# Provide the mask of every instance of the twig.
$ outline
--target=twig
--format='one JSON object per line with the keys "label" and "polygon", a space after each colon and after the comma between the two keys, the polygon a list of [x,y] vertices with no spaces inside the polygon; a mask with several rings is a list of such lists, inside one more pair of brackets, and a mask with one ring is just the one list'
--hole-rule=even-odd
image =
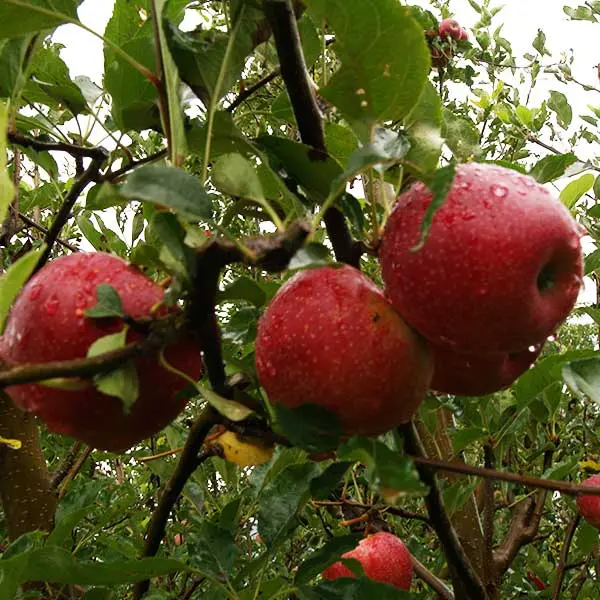
{"label": "twig", "polygon": [[[20,220],[28,227],[35,229],[46,236],[48,235],[48,230],[31,219],[22,213],[18,211],[17,215]],[[78,252],[80,249],[73,245],[63,239],[57,238],[56,243],[73,252]]]}
{"label": "twig", "polygon": [[566,566],[569,550],[576,530],[582,517],[578,514],[571,520],[568,527],[557,567],[557,572],[552,594],[552,600],[560,600],[560,594],[566,570]]}
{"label": "twig", "polygon": [[[493,557],[494,517],[495,510],[494,501],[494,480],[487,479],[483,481],[484,491],[484,546],[483,569],[486,587],[493,586],[495,581],[495,571]],[[492,469],[495,465],[495,459],[492,443],[486,443],[484,446],[484,463],[486,468]]]}
{"label": "twig", "polygon": [[67,488],[69,484],[75,477],[87,459],[93,451],[93,447],[87,447],[72,467],[62,482],[62,483],[58,492],[58,499],[59,501],[63,498],[66,493]]}
{"label": "twig", "polygon": [[544,479],[502,471],[475,466],[462,463],[453,463],[417,456],[410,456],[416,464],[426,466],[438,470],[457,473],[519,484],[529,487],[549,490],[553,490],[573,496],[586,495],[600,495],[600,486],[587,486],[558,480]]}
{"label": "twig", "polygon": [[64,142],[48,142],[28,137],[17,131],[9,131],[7,134],[8,140],[12,143],[22,147],[31,148],[37,151],[60,151],[65,152],[75,157],[90,157],[92,160],[103,161],[107,158],[107,151],[101,147],[90,147],[80,146]]}
{"label": "twig", "polygon": [[411,555],[411,557],[415,574],[433,590],[436,592],[439,600],[455,600],[454,593],[446,586],[444,582],[428,570],[418,559]]}
{"label": "twig", "polygon": [[54,244],[58,238],[63,227],[67,223],[74,205],[77,200],[88,184],[92,182],[97,176],[102,165],[108,156],[107,152],[102,149],[102,156],[93,158],[90,165],[81,176],[76,179],[65,197],[62,205],[56,217],[45,238],[46,247],[35,268],[34,273],[40,270],[50,258]]}
{"label": "twig", "polygon": [[[209,406],[201,412],[192,427],[176,468],[163,490],[160,500],[151,517],[145,538],[143,557],[150,557],[155,555],[165,534],[167,522],[172,509],[175,504],[188,480],[200,463],[212,455],[211,450],[200,454],[206,437],[211,429],[219,420],[219,415]],[[149,579],[136,584],[133,596],[135,600],[139,600],[149,588]]]}
{"label": "twig", "polygon": [[276,69],[240,93],[238,95],[231,103],[226,110],[231,113],[234,111],[244,102],[257,91],[269,83],[281,74],[280,68],[276,68]]}
{"label": "twig", "polygon": [[383,504],[379,505],[366,504],[348,500],[330,501],[317,501],[313,500],[312,503],[315,506],[343,506],[343,505],[381,512],[385,512],[392,515],[407,519],[418,520],[430,525],[430,519],[425,515],[416,513],[397,507]]}
{"label": "twig", "polygon": [[441,494],[434,472],[429,468],[425,468],[425,465],[430,466],[429,459],[424,458],[425,453],[416,430],[412,422],[399,427],[399,432],[403,435],[406,449],[417,465],[417,469],[421,479],[429,488],[425,501],[432,526],[436,533],[451,571],[464,589],[467,597],[473,600],[486,600],[487,596],[484,585],[473,567],[460,542],[443,502]]}
{"label": "twig", "polygon": [[75,441],[56,471],[52,474],[51,481],[51,486],[54,490],[58,487],[74,464],[79,453],[83,447],[83,443],[79,441]]}
{"label": "twig", "polygon": [[[275,44],[280,62],[281,73],[289,95],[302,142],[315,149],[310,158],[315,161],[325,159],[327,154],[322,118],[313,86],[306,67],[296,20],[290,1],[268,0],[263,7],[274,35]],[[336,259],[358,267],[362,246],[353,240],[343,215],[337,208],[331,207],[326,212],[324,219],[328,235],[333,247]]]}
{"label": "twig", "polygon": [[127,164],[115,171],[102,174],[96,180],[100,182],[104,181],[113,182],[130,171],[144,164],[151,163],[167,156],[167,149],[163,149],[148,156],[142,158],[136,161],[129,161]]}
{"label": "twig", "polygon": [[136,461],[143,463],[148,462],[162,458],[179,453],[183,450],[183,446],[179,448],[173,449],[159,453],[154,455],[142,457],[136,457]]}

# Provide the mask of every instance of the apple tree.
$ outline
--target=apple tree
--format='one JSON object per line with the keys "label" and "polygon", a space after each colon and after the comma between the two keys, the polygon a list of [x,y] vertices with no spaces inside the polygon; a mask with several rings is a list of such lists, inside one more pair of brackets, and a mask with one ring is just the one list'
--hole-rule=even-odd
{"label": "apple tree", "polygon": [[[574,78],[571,56],[554,57],[542,29],[520,57],[502,33],[502,9],[487,0],[468,0],[476,24],[467,29],[449,0],[408,3],[392,0],[116,0],[104,33],[80,19],[91,2],[76,0],[2,0],[0,12],[0,598],[308,600],[366,598],[468,600],[594,598],[600,593],[600,485],[599,432],[600,164],[590,150],[598,139],[597,81]],[[64,25],[81,27],[103,41],[104,71],[101,80],[70,72],[54,30]],[[599,2],[564,7],[564,20],[598,27]],[[589,95],[589,113],[575,115],[568,93]]]}

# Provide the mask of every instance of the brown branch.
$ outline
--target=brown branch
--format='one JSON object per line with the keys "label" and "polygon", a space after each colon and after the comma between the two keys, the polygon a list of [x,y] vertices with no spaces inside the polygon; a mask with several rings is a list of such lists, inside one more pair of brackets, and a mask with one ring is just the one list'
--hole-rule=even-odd
{"label": "brown branch", "polygon": [[[490,587],[493,587],[496,579],[493,557],[494,517],[495,510],[494,501],[494,480],[488,479],[483,481],[484,491],[484,508],[483,512],[484,520],[484,544],[483,573],[486,585],[490,593]],[[495,466],[494,450],[490,442],[484,445],[484,463],[486,468],[491,469]]]}
{"label": "brown branch", "polygon": [[323,501],[317,501],[313,500],[312,503],[315,506],[347,506],[380,512],[385,512],[392,515],[407,519],[418,520],[430,525],[430,519],[425,515],[413,512],[397,507],[383,504],[379,505],[375,504],[368,504],[356,502],[348,500],[339,500],[335,501],[331,500]]}
{"label": "brown branch", "polygon": [[426,467],[429,460],[424,457],[424,450],[417,432],[412,422],[398,428],[399,432],[404,438],[405,448],[417,465],[417,470],[421,479],[429,488],[425,501],[432,526],[436,533],[441,545],[454,580],[458,579],[459,586],[464,589],[467,597],[473,600],[486,600],[487,594],[484,585],[473,567],[460,542],[443,502],[441,493],[433,470]]}
{"label": "brown branch", "polygon": [[[199,464],[211,456],[212,452],[208,451],[200,454],[206,437],[213,426],[219,422],[219,415],[209,406],[202,411],[192,426],[177,466],[163,490],[160,500],[153,513],[146,533],[143,557],[150,557],[155,555],[165,534],[167,522],[171,512],[185,485]],[[134,599],[139,600],[149,588],[149,579],[136,584],[134,591]]]}
{"label": "brown branch", "polygon": [[439,600],[455,600],[455,597],[452,591],[446,586],[444,582],[428,570],[418,559],[411,555],[411,557],[415,574],[423,581],[434,591],[435,591]]}
{"label": "brown branch", "polygon": [[77,456],[83,447],[83,443],[79,441],[75,441],[72,445],[67,454],[57,469],[52,475],[51,480],[51,485],[53,489],[57,489],[60,484],[64,479],[74,464],[77,458]]}
{"label": "brown branch", "polygon": [[75,477],[78,474],[86,460],[87,460],[93,451],[93,447],[87,447],[84,451],[79,457],[66,476],[63,481],[58,492],[58,499],[59,501],[63,498],[66,493],[68,485]]}
{"label": "brown branch", "polygon": [[19,146],[33,149],[37,151],[60,151],[65,152],[75,157],[83,158],[87,157],[97,161],[104,161],[107,157],[107,151],[101,147],[90,147],[80,146],[64,142],[48,142],[26,136],[17,131],[8,131],[7,136],[10,142]]}
{"label": "brown branch", "polygon": [[564,579],[569,550],[574,537],[575,532],[581,520],[581,515],[577,514],[571,521],[568,527],[556,571],[557,571],[552,594],[552,600],[559,600],[562,586]]}
{"label": "brown branch", "polygon": [[60,235],[61,230],[71,216],[71,212],[75,203],[88,184],[95,180],[99,172],[102,165],[108,157],[108,153],[103,150],[101,157],[93,158],[88,168],[74,182],[65,197],[62,205],[56,217],[45,238],[46,247],[36,266],[34,273],[40,270],[50,258],[54,244]]}
{"label": "brown branch", "polygon": [[255,93],[276,78],[281,74],[280,68],[277,68],[258,81],[238,94],[238,95],[231,103],[226,110],[231,113],[237,109],[238,107]]}
{"label": "brown branch", "polygon": [[[48,229],[40,225],[22,213],[18,211],[17,215],[20,220],[28,227],[32,228],[38,231],[46,236],[48,235]],[[56,238],[56,243],[73,252],[78,252],[79,248],[62,239]]]}

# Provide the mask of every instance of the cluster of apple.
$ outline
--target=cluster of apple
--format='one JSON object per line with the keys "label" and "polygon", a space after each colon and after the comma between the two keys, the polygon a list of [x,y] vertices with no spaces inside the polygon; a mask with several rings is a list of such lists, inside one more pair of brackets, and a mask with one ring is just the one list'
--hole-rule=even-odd
{"label": "cluster of apple", "polygon": [[377,435],[410,420],[428,389],[458,395],[486,395],[508,386],[535,361],[547,337],[553,334],[575,305],[583,275],[580,227],[561,202],[530,177],[498,165],[469,163],[458,166],[449,194],[435,214],[425,242],[421,243],[423,221],[433,199],[427,186],[419,182],[400,196],[385,226],[379,256],[386,294],[361,272],[349,266],[330,266],[302,272],[287,282],[271,302],[259,323],[256,345],[256,363],[259,379],[270,401],[293,408],[307,403],[322,406],[337,416],[346,434]]}
{"label": "cluster of apple", "polygon": [[437,29],[430,29],[424,32],[429,46],[432,66],[439,68],[444,68],[453,57],[456,41],[468,41],[468,33],[455,19],[447,18],[440,22]]}

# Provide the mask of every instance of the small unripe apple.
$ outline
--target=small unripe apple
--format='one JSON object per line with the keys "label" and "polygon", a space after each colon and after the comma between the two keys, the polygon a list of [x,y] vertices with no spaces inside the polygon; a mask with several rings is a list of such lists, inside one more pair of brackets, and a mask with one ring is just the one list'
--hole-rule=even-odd
{"label": "small unripe apple", "polygon": [[[600,529],[600,496],[596,495],[580,495],[576,497],[576,502],[580,515],[584,517],[589,524],[599,529]],[[581,484],[585,486],[595,486],[600,487],[600,474],[596,474],[584,480]]]}
{"label": "small unripe apple", "polygon": [[493,393],[509,386],[534,363],[541,351],[542,344],[514,353],[473,354],[462,354],[440,346],[431,346],[434,358],[434,373],[431,384],[431,389],[440,392],[464,396],[481,396]]}
{"label": "small unripe apple", "polygon": [[[411,555],[402,541],[395,535],[385,532],[378,532],[360,541],[356,548],[342,555],[342,558],[350,558],[358,560],[361,564],[366,577],[376,581],[390,584],[398,588],[409,591],[411,585],[413,571]],[[336,562],[323,572],[323,578],[330,580],[346,577],[355,578],[354,573],[341,562]]]}
{"label": "small unripe apple", "polygon": [[[46,265],[25,285],[11,309],[2,343],[2,355],[7,365],[40,364],[56,361],[84,358],[91,344],[101,337],[121,331],[125,325],[120,318],[90,319],[83,313],[97,302],[96,289],[101,284],[109,284],[119,293],[124,313],[135,320],[165,314],[164,306],[155,312],[165,296],[163,289],[137,269],[118,257],[103,253],[76,253],[55,260]],[[122,451],[161,430],[183,410],[187,400],[179,395],[188,382],[165,369],[155,354],[139,357],[134,362],[139,382],[139,396],[127,413],[120,398],[101,393],[95,389],[91,379],[75,381],[78,385],[54,387],[37,384],[26,384],[7,387],[7,392],[18,406],[37,415],[52,431],[72,436],[96,448],[114,451]],[[197,345],[190,340],[182,340],[167,347],[164,352],[167,362],[193,379],[199,378],[201,371],[201,358]],[[127,335],[127,343],[141,339],[140,335],[130,330]]]}
{"label": "small unripe apple", "polygon": [[432,372],[431,358],[425,342],[406,325],[374,283],[355,268],[346,265],[303,271],[292,278],[279,290],[259,322],[256,343],[256,365],[259,379],[271,403],[280,403],[292,408],[305,404],[318,405],[334,413],[340,421],[346,434],[377,435],[410,420],[426,393]]}
{"label": "small unripe apple", "polygon": [[459,352],[471,354],[480,353],[519,352],[530,346],[539,344],[555,332],[574,306],[582,283],[583,263],[580,239],[581,230],[565,206],[533,178],[497,165],[470,163],[458,166],[450,190],[441,207],[436,211],[425,244],[419,248],[422,222],[433,196],[423,183],[417,183],[399,197],[385,227],[379,254],[387,296],[404,319],[431,342]]}
{"label": "small unripe apple", "polygon": [[440,37],[444,40],[449,37],[454,40],[458,40],[461,39],[461,34],[462,28],[456,20],[451,18],[448,18],[441,21],[439,25],[439,33]]}

